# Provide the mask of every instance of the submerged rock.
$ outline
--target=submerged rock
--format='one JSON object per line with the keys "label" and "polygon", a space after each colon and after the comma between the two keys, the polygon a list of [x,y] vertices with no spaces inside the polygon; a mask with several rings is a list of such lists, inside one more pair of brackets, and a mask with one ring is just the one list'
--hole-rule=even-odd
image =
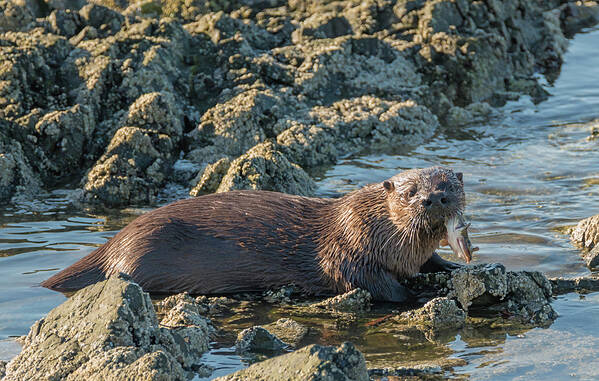
{"label": "submerged rock", "polygon": [[444,372],[442,367],[437,365],[423,365],[421,366],[407,367],[385,368],[369,369],[368,372],[371,377],[386,377],[389,379],[393,379],[392,377],[409,380],[434,380],[438,379],[441,380],[446,378],[442,377]]}
{"label": "submerged rock", "polygon": [[[149,297],[138,285],[120,276],[113,276],[107,280],[90,286],[78,292],[43,318],[33,325],[25,341],[22,352],[7,365],[5,380],[35,379],[40,380],[64,379],[68,380],[87,379],[94,380],[115,379],[181,380],[187,378],[187,373],[201,367],[200,356],[207,349],[211,328],[204,319],[188,319],[186,327],[161,328]],[[169,314],[168,323],[181,322],[173,316],[186,315],[182,306]]]}
{"label": "submerged rock", "polygon": [[560,295],[572,292],[594,292],[599,291],[599,279],[591,277],[580,277],[572,279],[566,279],[561,277],[559,278],[551,278],[549,279],[552,285],[552,290],[555,295]]}
{"label": "submerged rock", "polygon": [[368,291],[360,289],[354,289],[344,294],[335,296],[316,303],[311,304],[310,307],[320,309],[343,312],[358,312],[370,310],[370,304],[372,299],[371,295]]}
{"label": "submerged rock", "polygon": [[253,352],[264,353],[275,353],[280,351],[286,346],[284,342],[280,340],[277,336],[273,334],[266,329],[262,327],[255,326],[250,328],[245,329],[239,333],[236,342],[236,351],[239,353]]}
{"label": "submerged rock", "polygon": [[345,343],[338,347],[325,347],[317,345],[311,345],[287,354],[283,355],[254,364],[246,369],[215,379],[221,381],[252,381],[265,380],[280,381],[293,379],[311,381],[339,380],[356,381],[365,381],[369,380],[366,364],[363,355],[350,343]]}
{"label": "submerged rock", "polygon": [[267,330],[280,339],[289,346],[296,347],[308,333],[308,328],[292,319],[286,318],[282,318],[274,322],[262,327]]}

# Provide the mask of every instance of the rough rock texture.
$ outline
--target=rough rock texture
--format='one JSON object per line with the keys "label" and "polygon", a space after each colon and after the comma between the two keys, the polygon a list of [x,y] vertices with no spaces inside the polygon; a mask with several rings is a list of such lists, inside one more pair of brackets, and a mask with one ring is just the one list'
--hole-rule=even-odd
{"label": "rough rock texture", "polygon": [[443,376],[444,371],[440,366],[430,365],[422,365],[424,366],[407,367],[387,368],[369,369],[368,372],[371,377],[386,377],[390,380],[396,378],[402,380],[438,380],[436,379],[443,380],[447,378],[441,376]]}
{"label": "rough rock texture", "polygon": [[433,297],[437,296],[448,297],[457,301],[460,305],[469,315],[491,317],[502,317],[520,324],[538,326],[547,326],[557,318],[557,314],[550,305],[552,294],[552,283],[542,273],[525,271],[517,272],[506,271],[504,266],[500,264],[483,264],[472,266],[466,266],[451,273],[425,274],[420,274],[404,282],[408,287],[423,296]]}
{"label": "rough rock texture", "polygon": [[292,319],[286,318],[282,318],[274,322],[263,326],[262,327],[280,339],[289,346],[296,347],[308,333],[308,328]]}
{"label": "rough rock texture", "polygon": [[408,319],[411,324],[417,324],[434,331],[439,331],[449,329],[457,329],[463,327],[465,323],[466,313],[459,307],[455,301],[446,297],[435,298],[427,302],[422,308],[402,313],[402,317]]}
{"label": "rough rock texture", "polygon": [[245,329],[239,333],[236,342],[236,350],[238,353],[253,352],[264,352],[268,353],[279,352],[286,346],[284,342],[280,340],[277,336],[273,334],[266,329],[262,327],[255,326],[250,328]]}
{"label": "rough rock texture", "polygon": [[370,310],[370,305],[372,298],[369,292],[361,289],[355,289],[344,294],[335,296],[310,305],[313,308],[344,312],[357,312]]}
{"label": "rough rock texture", "polygon": [[581,221],[570,231],[571,239],[576,245],[586,249],[593,249],[599,242],[599,215],[596,215],[585,219]]}
{"label": "rough rock texture", "polygon": [[7,363],[6,361],[0,361],[0,379],[1,379],[5,376],[5,372]]}
{"label": "rough rock texture", "polygon": [[5,380],[20,380],[24,379],[51,380],[61,379],[70,380],[88,379],[93,380],[118,379],[182,380],[187,378],[187,373],[200,367],[200,356],[207,348],[211,329],[207,321],[201,317],[186,304],[179,302],[163,321],[173,326],[166,328],[160,327],[149,297],[138,285],[118,276],[114,276],[107,280],[88,287],[78,292],[39,321],[33,325],[25,341],[23,351],[7,365]]}
{"label": "rough rock texture", "polygon": [[574,279],[556,278],[551,278],[549,279],[552,285],[552,290],[555,295],[559,295],[568,293],[573,292],[594,292],[599,291],[599,279],[590,277],[579,277]]}
{"label": "rough rock texture", "polygon": [[[0,203],[25,194],[23,187],[36,190],[76,183],[82,190],[82,202],[110,206],[152,203],[162,189],[176,182],[194,195],[231,189],[268,189],[308,195],[315,189],[309,174],[313,168],[334,163],[341,156],[366,150],[417,144],[432,136],[440,122],[456,127],[487,117],[489,104],[497,106],[524,93],[539,101],[547,96],[534,75],[542,72],[551,83],[559,72],[567,42],[566,37],[597,22],[599,10],[593,1],[475,1],[433,0],[411,1],[298,1],[99,0],[89,3],[85,0],[0,0],[0,195]],[[175,163],[187,163],[183,172]]]}
{"label": "rough rock texture", "polygon": [[363,355],[350,343],[345,343],[338,347],[324,347],[317,345],[311,345],[285,355],[280,356],[252,365],[248,368],[226,376],[215,379],[221,381],[252,381],[265,380],[280,381],[293,379],[311,381],[339,380],[350,381],[365,381],[369,380],[366,364]]}

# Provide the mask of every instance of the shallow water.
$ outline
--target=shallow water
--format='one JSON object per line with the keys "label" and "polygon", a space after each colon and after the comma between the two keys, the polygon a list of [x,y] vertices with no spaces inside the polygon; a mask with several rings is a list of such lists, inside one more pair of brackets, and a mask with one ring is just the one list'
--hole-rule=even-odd
{"label": "shallow water", "polygon": [[[420,147],[400,147],[386,154],[360,155],[342,160],[319,180],[319,195],[335,196],[391,176],[403,169],[436,165],[446,165],[463,172],[467,197],[467,217],[472,220],[471,239],[481,250],[475,254],[474,262],[501,262],[513,270],[526,269],[543,271],[549,275],[575,276],[589,273],[563,230],[581,219],[599,213],[599,142],[587,141],[594,118],[599,118],[599,30],[575,36],[572,42],[561,75],[555,83],[546,87],[553,96],[536,106],[526,99],[508,104],[492,122],[463,128],[458,134],[441,130],[434,139]],[[434,343],[408,337],[401,338],[366,331],[362,323],[388,312],[383,305],[359,321],[350,322],[304,317],[303,321],[320,333],[307,337],[306,342],[333,343],[351,340],[364,352],[371,366],[442,361],[458,364],[449,377],[466,375],[474,379],[593,379],[599,376],[599,294],[585,295],[569,294],[555,300],[554,307],[561,316],[549,329],[534,329],[526,332],[466,331]],[[35,286],[53,273],[89,253],[144,210],[125,210],[112,215],[91,214],[70,209],[65,192],[57,191],[42,200],[4,209],[0,218],[0,360],[10,359],[19,348],[11,337],[26,334],[31,324],[65,299],[63,295]],[[203,358],[218,369],[213,376],[225,374],[244,366],[246,360],[238,357],[231,348],[233,337],[214,342],[212,351]],[[248,318],[227,320],[226,325],[235,329],[268,322],[291,313],[258,306]],[[450,251],[441,252],[450,258]]]}

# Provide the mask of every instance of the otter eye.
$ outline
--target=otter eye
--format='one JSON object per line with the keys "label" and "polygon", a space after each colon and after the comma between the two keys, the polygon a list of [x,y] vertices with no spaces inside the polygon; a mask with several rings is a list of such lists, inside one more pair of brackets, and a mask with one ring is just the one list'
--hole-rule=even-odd
{"label": "otter eye", "polygon": [[410,197],[410,198],[414,196],[417,192],[418,191],[417,186],[415,186],[415,185],[411,187],[408,192],[408,197]]}

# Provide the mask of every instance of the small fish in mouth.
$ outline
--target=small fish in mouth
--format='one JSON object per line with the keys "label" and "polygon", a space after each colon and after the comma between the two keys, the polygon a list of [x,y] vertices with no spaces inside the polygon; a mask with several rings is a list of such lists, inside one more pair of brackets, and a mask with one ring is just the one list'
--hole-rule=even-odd
{"label": "small fish in mouth", "polygon": [[447,237],[441,240],[440,245],[443,246],[449,245],[455,254],[464,259],[467,264],[472,260],[472,253],[480,249],[477,247],[473,247],[468,235],[468,229],[471,225],[470,223],[466,223],[462,214],[458,213],[446,221]]}

